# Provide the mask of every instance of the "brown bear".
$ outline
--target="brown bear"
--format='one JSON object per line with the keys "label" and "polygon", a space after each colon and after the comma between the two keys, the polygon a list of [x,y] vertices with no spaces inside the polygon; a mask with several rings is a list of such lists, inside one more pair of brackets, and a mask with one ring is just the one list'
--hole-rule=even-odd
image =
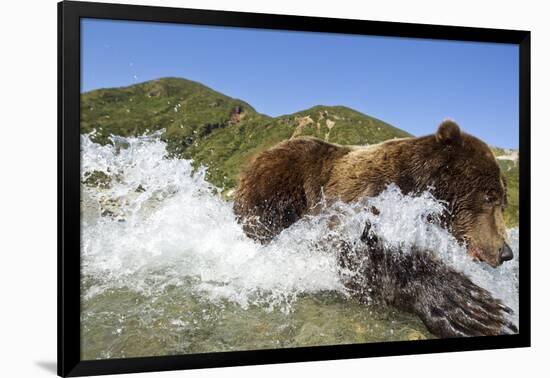
{"label": "brown bear", "polygon": [[[235,194],[234,211],[246,234],[253,239],[265,243],[304,216],[314,214],[322,209],[320,204],[335,201],[352,202],[379,194],[390,184],[395,184],[406,194],[417,194],[429,189],[436,199],[447,202],[448,212],[442,221],[456,238],[466,244],[470,255],[495,267],[514,256],[507,244],[502,212],[506,204],[506,183],[494,156],[487,144],[476,138],[463,132],[455,122],[446,119],[439,127],[435,134],[421,137],[397,139],[366,147],[334,145],[315,138],[303,137],[284,141],[256,156],[242,172]],[[367,283],[374,299],[418,314],[432,332],[438,336],[449,336],[495,334],[502,332],[503,326],[514,329],[513,325],[506,323],[502,311],[510,310],[483,289],[476,286],[465,276],[440,263],[427,251],[417,251],[388,267],[386,259],[390,251],[382,251],[376,237],[371,234],[360,247],[365,256],[370,257],[371,263],[360,281],[347,282],[348,288],[360,298]],[[342,249],[340,263],[348,267],[354,265],[348,254],[349,247]],[[446,307],[452,309],[451,314],[445,312]]]}

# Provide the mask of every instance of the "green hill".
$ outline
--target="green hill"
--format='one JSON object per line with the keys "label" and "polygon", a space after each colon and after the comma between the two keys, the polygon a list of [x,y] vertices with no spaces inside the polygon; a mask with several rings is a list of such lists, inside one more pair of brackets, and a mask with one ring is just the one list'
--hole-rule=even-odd
{"label": "green hill", "polygon": [[251,106],[242,101],[230,98],[214,91],[198,83],[182,79],[168,78],[134,85],[128,87],[96,90],[81,95],[81,132],[85,133],[97,129],[95,140],[104,144],[110,134],[121,135],[137,135],[160,129],[166,129],[164,137],[175,151],[182,151],[195,142],[207,136],[214,130],[227,126],[234,114],[248,114],[263,120],[264,116],[258,115]]}
{"label": "green hill", "polygon": [[507,225],[517,226],[519,219],[519,150],[505,149],[494,147],[493,151],[496,157],[500,167],[505,177],[506,177],[508,193],[508,205],[505,214],[505,221]]}
{"label": "green hill", "polygon": [[[377,119],[343,106],[317,106],[295,113],[273,118],[259,113],[246,102],[226,96],[199,83],[179,78],[163,78],[126,87],[94,90],[81,95],[81,133],[95,132],[92,137],[95,142],[106,144],[110,134],[125,136],[138,135],[162,129],[166,130],[162,137],[167,143],[169,152],[175,156],[192,159],[196,165],[204,165],[208,167],[207,179],[226,192],[235,186],[240,167],[257,153],[283,140],[300,135],[312,135],[334,143],[361,145],[378,143],[388,139],[411,136],[406,132]],[[510,224],[517,224],[517,216],[509,216]],[[516,170],[510,170],[510,174],[515,174]],[[507,182],[514,183],[513,177]]]}
{"label": "green hill", "polygon": [[195,163],[209,166],[208,179],[219,188],[229,189],[235,186],[238,172],[243,163],[256,153],[294,135],[313,135],[335,143],[348,144],[372,144],[391,138],[411,135],[381,121],[345,107],[318,106],[296,113],[275,118],[260,114],[244,101],[231,98],[193,81],[175,78],[165,78],[121,88],[102,89],[89,92],[81,95],[81,133],[88,133],[96,129],[93,139],[100,143],[107,143],[109,135],[137,135],[161,129],[167,130],[162,136],[172,154],[193,159]]}

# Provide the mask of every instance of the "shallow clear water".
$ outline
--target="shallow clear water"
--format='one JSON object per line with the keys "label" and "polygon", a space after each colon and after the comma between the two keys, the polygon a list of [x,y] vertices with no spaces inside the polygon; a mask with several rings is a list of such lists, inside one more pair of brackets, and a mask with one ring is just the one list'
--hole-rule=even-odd
{"label": "shallow clear water", "polygon": [[[348,298],[340,282],[334,251],[327,249],[322,241],[334,233],[348,240],[357,240],[367,219],[386,243],[399,246],[405,251],[413,245],[437,251],[441,259],[468,274],[475,282],[488,289],[516,311],[515,318],[517,323],[517,230],[511,230],[510,241],[515,251],[515,260],[496,269],[472,263],[462,248],[445,230],[426,220],[427,216],[441,214],[446,208],[427,193],[417,197],[404,196],[393,186],[367,204],[339,205],[325,215],[298,222],[267,246],[262,246],[246,238],[233,216],[230,202],[224,201],[204,179],[205,169],[193,171],[190,161],[166,158],[165,144],[154,134],[137,138],[114,138],[114,145],[102,146],[95,144],[86,136],[81,137],[82,168],[81,203],[82,236],[81,241],[82,270],[81,297],[81,351],[83,359],[98,359],[222,351],[419,339],[431,337],[421,322],[414,316],[383,308],[367,307]],[[376,216],[367,210],[373,204],[381,213]],[[338,226],[334,227],[334,216],[339,218]]]}

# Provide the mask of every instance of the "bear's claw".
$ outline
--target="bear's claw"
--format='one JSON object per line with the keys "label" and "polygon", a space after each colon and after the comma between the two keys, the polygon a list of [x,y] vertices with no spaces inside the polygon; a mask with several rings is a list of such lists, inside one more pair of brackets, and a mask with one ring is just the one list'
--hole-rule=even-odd
{"label": "bear's claw", "polygon": [[517,326],[505,316],[513,313],[513,310],[494,297],[486,290],[474,284],[468,277],[455,271],[447,271],[444,276],[440,276],[438,280],[429,280],[423,284],[420,297],[414,310],[421,318],[427,327],[435,336],[442,337],[479,336],[509,334],[518,332]]}

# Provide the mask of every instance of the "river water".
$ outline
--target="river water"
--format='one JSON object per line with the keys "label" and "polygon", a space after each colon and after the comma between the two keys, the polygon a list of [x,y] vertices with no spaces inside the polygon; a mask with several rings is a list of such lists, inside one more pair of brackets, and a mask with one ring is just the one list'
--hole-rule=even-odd
{"label": "river water", "polygon": [[[463,248],[446,231],[427,219],[442,214],[446,207],[427,193],[415,197],[405,196],[394,185],[368,202],[381,212],[375,216],[358,205],[340,205],[330,214],[298,222],[268,245],[262,246],[245,237],[232,212],[232,203],[223,199],[205,179],[206,169],[194,170],[189,160],[167,158],[166,146],[157,134],[133,138],[113,137],[113,144],[103,146],[93,143],[87,135],[81,136],[81,355],[84,360],[272,348],[424,339],[432,337],[417,317],[387,309],[362,305],[349,298],[341,284],[334,251],[324,249],[321,241],[333,232],[350,240],[357,240],[367,219],[385,242],[405,250],[413,245],[435,250],[445,262],[464,272],[515,310],[514,321],[518,316],[518,234],[516,229],[509,230],[510,242],[515,254],[514,260],[496,269],[470,262]],[[338,230],[329,227],[331,216],[340,218]]]}

